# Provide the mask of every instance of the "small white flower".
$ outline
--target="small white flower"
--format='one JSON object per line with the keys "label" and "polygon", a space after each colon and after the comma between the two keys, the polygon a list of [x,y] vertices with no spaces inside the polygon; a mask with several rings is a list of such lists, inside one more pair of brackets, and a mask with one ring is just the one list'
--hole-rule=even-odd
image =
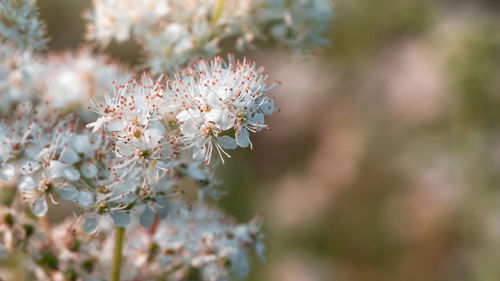
{"label": "small white flower", "polygon": [[[251,143],[248,131],[255,132],[259,131],[263,128],[269,128],[264,123],[264,116],[274,112],[274,104],[272,99],[268,97],[267,93],[275,84],[267,85],[267,77],[263,72],[263,68],[257,68],[254,63],[246,60],[238,61],[230,55],[227,62],[220,57],[210,60],[202,60],[186,69],[182,74],[178,74],[170,85],[170,91],[178,93],[178,98],[182,100],[185,109],[177,115],[177,120],[181,125],[181,135],[179,139],[189,148],[193,149],[194,158],[210,162],[212,153],[215,149],[224,164],[224,156],[230,157],[224,149],[234,149],[238,146],[247,148]],[[234,138],[223,134],[234,129]]]}

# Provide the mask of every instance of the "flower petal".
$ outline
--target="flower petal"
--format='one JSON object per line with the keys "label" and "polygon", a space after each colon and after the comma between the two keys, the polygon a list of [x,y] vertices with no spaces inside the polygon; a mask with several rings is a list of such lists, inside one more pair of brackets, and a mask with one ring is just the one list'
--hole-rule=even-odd
{"label": "flower petal", "polygon": [[95,233],[98,229],[99,225],[99,221],[97,217],[95,216],[91,216],[93,217],[86,218],[83,223],[82,226],[82,230],[87,234],[91,235]]}
{"label": "flower petal", "polygon": [[27,159],[22,159],[20,162],[20,174],[23,175],[27,175],[32,173],[38,170],[41,166],[38,162],[29,160]]}
{"label": "flower petal", "polygon": [[19,191],[22,192],[29,192],[38,187],[38,182],[37,182],[30,176],[27,176],[20,178],[17,185]]}
{"label": "flower petal", "polygon": [[237,144],[233,138],[228,136],[217,137],[217,141],[221,146],[222,148],[227,149],[233,149],[237,148]]}
{"label": "flower petal", "polygon": [[248,130],[244,128],[243,128],[236,131],[235,136],[237,145],[244,148],[248,147],[248,146],[250,142]]}
{"label": "flower petal", "polygon": [[0,178],[4,180],[8,180],[12,179],[15,175],[16,169],[14,165],[7,163],[5,164],[3,164],[0,168]]}
{"label": "flower petal", "polygon": [[142,227],[146,228],[150,227],[153,223],[155,217],[155,213],[153,211],[150,207],[146,205],[145,208],[140,217],[140,223]]}
{"label": "flower petal", "polygon": [[124,141],[118,141],[116,145],[116,150],[117,154],[121,157],[127,157],[133,155],[135,152],[136,148],[132,145],[128,143],[122,142]]}
{"label": "flower petal", "polygon": [[92,148],[88,137],[85,135],[77,135],[72,138],[74,150],[75,149],[78,153],[83,153],[89,156],[92,151]]}
{"label": "flower petal", "polygon": [[48,208],[47,203],[44,196],[39,198],[34,200],[31,206],[31,210],[34,215],[38,217],[40,217],[44,216],[47,212]]}
{"label": "flower petal", "polygon": [[78,194],[78,196],[75,201],[78,205],[85,207],[87,207],[91,205],[94,201],[91,193],[86,191],[80,191]]}
{"label": "flower petal", "polygon": [[94,178],[97,174],[98,170],[96,165],[93,163],[88,162],[83,164],[82,165],[80,169],[83,176],[87,178]]}
{"label": "flower petal", "polygon": [[275,109],[274,106],[274,100],[268,97],[264,99],[266,99],[260,107],[260,110],[266,115],[272,114],[273,113]]}
{"label": "flower petal", "polygon": [[58,159],[66,163],[73,164],[79,161],[80,159],[80,158],[76,151],[71,148],[67,147],[66,147],[61,154],[60,158]]}
{"label": "flower petal", "polygon": [[94,122],[90,123],[85,126],[88,128],[92,128],[93,126],[93,131],[94,133],[97,132],[104,123],[107,122],[107,117],[100,117]]}
{"label": "flower petal", "polygon": [[63,184],[62,186],[57,189],[59,196],[63,199],[71,201],[76,200],[74,199],[78,198],[79,193],[77,189],[73,186],[69,184]]}
{"label": "flower petal", "polygon": [[74,168],[70,166],[65,166],[62,172],[63,179],[64,178],[70,181],[76,181],[80,179],[80,173]]}
{"label": "flower petal", "polygon": [[109,214],[111,215],[111,216],[116,227],[126,227],[130,222],[130,218],[129,214],[125,211],[117,211]]}

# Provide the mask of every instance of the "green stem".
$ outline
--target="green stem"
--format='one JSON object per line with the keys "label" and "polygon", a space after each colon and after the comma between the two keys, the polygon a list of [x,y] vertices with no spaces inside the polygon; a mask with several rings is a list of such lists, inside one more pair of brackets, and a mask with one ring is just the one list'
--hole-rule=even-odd
{"label": "green stem", "polygon": [[125,229],[124,227],[116,227],[115,230],[115,240],[113,258],[111,272],[111,276],[110,281],[119,281],[120,277],[120,271],[122,256],[123,240]]}
{"label": "green stem", "polygon": [[221,16],[224,4],[224,0],[217,0],[216,4],[214,6],[212,11],[210,23],[211,25],[215,25],[220,17]]}

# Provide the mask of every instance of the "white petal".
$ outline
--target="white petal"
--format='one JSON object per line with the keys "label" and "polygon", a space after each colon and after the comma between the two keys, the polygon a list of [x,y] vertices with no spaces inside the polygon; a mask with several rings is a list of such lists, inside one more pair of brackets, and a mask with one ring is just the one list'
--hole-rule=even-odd
{"label": "white petal", "polygon": [[58,193],[60,197],[66,200],[72,201],[76,199],[78,197],[79,193],[77,189],[73,186],[69,184],[63,184],[62,186],[57,189]]}
{"label": "white petal", "polygon": [[250,143],[248,130],[244,128],[237,130],[235,134],[236,142],[238,146],[243,147],[243,148],[248,147],[249,143]]}
{"label": "white petal", "polygon": [[73,146],[78,153],[83,153],[89,156],[92,151],[92,148],[88,137],[84,135],[77,135],[73,137]]}
{"label": "white petal", "polygon": [[169,215],[170,211],[169,205],[163,196],[157,196],[155,197],[156,203],[155,212],[158,213],[159,217],[162,219],[166,218]]}
{"label": "white petal", "polygon": [[74,168],[70,166],[65,166],[62,172],[63,179],[64,178],[70,181],[76,181],[80,179],[80,175],[79,171]]}
{"label": "white petal", "polygon": [[7,163],[5,164],[3,164],[0,168],[0,178],[4,180],[8,180],[12,179],[15,175],[16,169],[14,165]]}
{"label": "white petal", "polygon": [[83,176],[87,178],[94,178],[97,174],[98,170],[96,165],[93,163],[88,162],[83,164],[82,163],[81,169],[80,169]]}
{"label": "white petal", "polygon": [[107,120],[107,118],[105,117],[100,117],[94,122],[90,123],[85,126],[88,128],[92,128],[93,126],[93,131],[94,133],[99,130],[102,126]]}
{"label": "white petal", "polygon": [[19,179],[17,187],[20,192],[29,192],[34,189],[38,187],[38,182],[36,182],[33,178],[29,176],[26,176]]}
{"label": "white petal", "polygon": [[200,129],[196,125],[194,122],[187,122],[183,124],[180,129],[181,129],[182,134],[186,136],[190,136],[194,135],[199,132]]}
{"label": "white petal", "polygon": [[186,110],[183,111],[178,114],[177,113],[176,119],[180,122],[184,122],[192,118],[192,115],[190,111]]}
{"label": "white petal", "polygon": [[217,137],[217,141],[221,146],[222,148],[227,149],[233,149],[237,148],[237,145],[235,141],[232,137],[227,136]]}
{"label": "white petal", "polygon": [[127,157],[132,155],[136,153],[135,152],[136,148],[132,145],[128,143],[124,143],[123,141],[119,141],[116,145],[117,154],[121,157]]}
{"label": "white petal", "polygon": [[35,157],[35,159],[39,160],[48,158],[51,153],[51,149],[49,148],[45,148],[40,151],[39,151]]}
{"label": "white petal", "polygon": [[174,182],[174,181],[163,178],[163,179],[158,182],[152,186],[157,192],[163,192],[167,191],[173,186]]}
{"label": "white petal", "polygon": [[128,213],[124,211],[117,211],[110,214],[112,218],[115,225],[115,226],[120,227],[126,227],[130,222],[130,217]]}
{"label": "white petal", "polygon": [[255,245],[254,247],[257,254],[257,255],[262,262],[265,262],[266,260],[265,253],[265,245],[262,243],[258,241]]}
{"label": "white petal", "polygon": [[90,235],[94,234],[97,230],[99,225],[99,221],[97,217],[95,216],[85,219],[82,225],[82,229],[85,233]]}
{"label": "white petal", "polygon": [[144,136],[147,143],[149,143],[150,147],[148,148],[153,148],[158,145],[158,141],[162,139],[166,132],[164,126],[159,122],[153,122],[149,128],[145,130]]}
{"label": "white petal", "polygon": [[21,175],[25,175],[30,174],[38,170],[41,166],[37,161],[33,161],[26,159],[22,159],[20,162],[20,173]]}
{"label": "white petal", "polygon": [[228,110],[223,110],[221,118],[218,128],[225,131],[226,130],[228,130],[234,127],[236,119],[235,115],[230,111]]}
{"label": "white petal", "polygon": [[31,206],[31,210],[34,215],[38,217],[41,217],[45,215],[48,209],[47,203],[45,199],[45,197],[41,197],[35,200],[34,200]]}
{"label": "white petal", "polygon": [[66,147],[61,154],[61,155],[59,160],[69,164],[73,164],[79,161],[80,159],[80,158],[76,151],[75,152],[72,148]]}
{"label": "white petal", "polygon": [[233,250],[228,253],[229,254],[229,258],[231,261],[232,268],[237,275],[241,278],[242,278],[248,275],[249,269],[249,265],[248,256],[242,251]]}
{"label": "white petal", "polygon": [[120,181],[118,185],[112,190],[118,194],[124,193],[126,193],[130,191],[135,191],[137,187],[136,183],[133,181]]}
{"label": "white petal", "polygon": [[85,207],[86,207],[90,206],[93,202],[94,201],[91,193],[86,191],[82,191],[78,193],[78,198],[74,201],[79,205]]}
{"label": "white petal", "polygon": [[140,223],[142,227],[147,228],[151,226],[153,222],[155,217],[155,213],[153,211],[150,207],[146,205],[145,208],[140,217]]}
{"label": "white petal", "polygon": [[55,161],[51,161],[49,167],[48,171],[49,173],[49,178],[51,179],[60,178],[63,176],[63,172],[65,168],[65,165],[60,161],[59,161],[53,160]]}
{"label": "white petal", "polygon": [[206,121],[209,121],[214,123],[217,124],[221,118],[222,114],[223,114],[221,110],[217,109],[213,109],[211,110],[204,115]]}
{"label": "white petal", "polygon": [[205,158],[205,153],[206,149],[202,149],[198,147],[194,147],[196,148],[193,148],[193,156],[192,156],[194,160],[199,161],[203,161]]}
{"label": "white petal", "polygon": [[268,97],[267,97],[265,102],[260,106],[260,110],[266,115],[272,114],[274,111],[274,100]]}
{"label": "white petal", "polygon": [[202,180],[206,179],[206,175],[204,174],[202,169],[199,167],[200,163],[192,163],[194,164],[190,164],[187,170],[187,174],[192,178],[198,180]]}
{"label": "white petal", "polygon": [[213,109],[205,115],[205,120],[215,123],[218,129],[225,131],[233,127],[234,126],[235,118],[234,114],[230,111],[229,110],[225,110]]}
{"label": "white petal", "polygon": [[121,123],[123,122],[113,121],[115,122],[108,123],[106,127],[107,130],[110,131],[121,131],[125,128],[125,124]]}
{"label": "white petal", "polygon": [[261,125],[264,124],[264,114],[260,113],[256,113],[250,118],[249,119],[250,123],[257,124]]}
{"label": "white petal", "polygon": [[[222,102],[218,99],[221,98],[225,98],[219,96],[219,92],[214,92],[210,91],[207,96],[206,99],[207,104],[212,108],[219,108],[222,106]],[[201,84],[205,84],[204,80]]]}

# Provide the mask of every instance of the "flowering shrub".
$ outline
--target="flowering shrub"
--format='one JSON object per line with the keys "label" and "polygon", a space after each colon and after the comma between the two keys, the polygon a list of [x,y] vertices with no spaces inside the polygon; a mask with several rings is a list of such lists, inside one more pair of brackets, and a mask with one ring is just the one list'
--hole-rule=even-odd
{"label": "flowering shrub", "polygon": [[[152,72],[135,75],[130,70],[84,48],[74,53],[48,54],[36,52],[45,46],[44,28],[31,1],[1,0],[0,5],[0,76],[0,111],[4,118],[0,126],[0,175],[7,193],[15,186],[15,197],[0,209],[0,258],[22,252],[28,268],[38,280],[105,280],[111,270],[111,280],[132,280],[228,280],[234,276],[243,277],[249,272],[248,249],[252,248],[264,260],[264,246],[260,230],[261,218],[257,217],[247,224],[237,225],[203,200],[208,196],[217,199],[226,193],[218,189],[214,171],[219,163],[225,164],[234,148],[253,148],[251,134],[269,128],[264,118],[276,111],[270,91],[277,83],[269,82],[263,68],[249,59],[238,59],[233,55],[204,58],[218,54],[218,42],[227,37],[236,37],[239,47],[248,46],[255,39],[272,38],[296,50],[307,51],[326,42],[322,35],[329,20],[330,8],[324,0],[260,1],[120,1],[98,0],[86,14],[89,40],[105,46],[112,40],[123,41],[132,38],[144,46],[147,54],[146,66]],[[71,202],[74,218],[68,218],[61,224],[49,224],[45,217],[50,207],[59,205],[64,201]],[[198,189],[197,204],[191,204],[177,184],[183,181],[194,182]],[[24,213],[22,201],[35,217]]]}

